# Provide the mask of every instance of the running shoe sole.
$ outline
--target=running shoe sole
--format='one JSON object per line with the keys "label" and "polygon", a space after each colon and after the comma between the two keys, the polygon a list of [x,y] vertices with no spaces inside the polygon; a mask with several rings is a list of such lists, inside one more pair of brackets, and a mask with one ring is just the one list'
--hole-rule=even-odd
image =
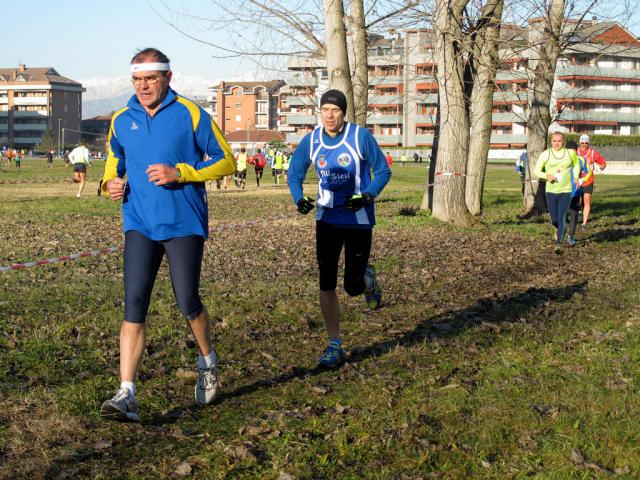
{"label": "running shoe sole", "polygon": [[128,412],[118,409],[109,399],[102,404],[100,412],[100,416],[105,419],[126,422],[140,422],[140,416],[135,412]]}

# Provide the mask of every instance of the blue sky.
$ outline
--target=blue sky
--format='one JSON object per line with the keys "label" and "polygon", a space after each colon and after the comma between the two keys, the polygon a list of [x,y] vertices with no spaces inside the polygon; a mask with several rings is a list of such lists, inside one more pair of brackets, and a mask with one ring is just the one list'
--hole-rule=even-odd
{"label": "blue sky", "polygon": [[[188,39],[169,25],[154,8],[166,16],[172,16],[163,5],[202,16],[215,17],[211,1],[201,0],[0,0],[3,16],[3,34],[0,41],[0,67],[15,67],[21,62],[32,67],[53,66],[63,75],[76,80],[127,75],[130,58],[138,48],[153,46],[165,52],[172,61],[172,70],[187,75],[197,75],[212,80],[233,78],[253,71],[258,78],[271,72],[255,72],[257,66],[249,60],[212,58],[213,48]],[[194,36],[228,44],[230,32],[197,31],[192,24],[190,31]],[[638,15],[626,22],[638,36]],[[601,1],[603,9],[619,5],[622,0]],[[177,19],[181,26],[185,26],[185,20]]]}
{"label": "blue sky", "polygon": [[[188,75],[199,75],[205,78],[213,79],[233,77],[255,68],[250,62],[233,59],[222,60],[211,58],[211,48],[188,39],[168,25],[150,6],[167,13],[158,0],[106,0],[102,1],[80,0],[0,0],[3,12],[4,26],[0,51],[0,67],[7,68],[17,66],[20,61],[31,67],[53,66],[63,75],[73,79],[82,79],[128,75],[129,60],[138,48],[152,46],[160,49],[171,59],[173,70]],[[191,11],[210,14],[210,4],[205,0],[193,0],[183,1],[167,0],[167,4],[179,6],[187,5]],[[8,21],[13,25],[6,29]]]}

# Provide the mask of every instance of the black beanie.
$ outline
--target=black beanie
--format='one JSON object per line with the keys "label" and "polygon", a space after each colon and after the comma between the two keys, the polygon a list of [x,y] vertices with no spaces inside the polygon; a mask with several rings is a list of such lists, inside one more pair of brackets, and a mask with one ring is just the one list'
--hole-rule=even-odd
{"label": "black beanie", "polygon": [[347,106],[347,101],[345,96],[342,92],[338,90],[333,89],[325,92],[321,97],[320,104],[320,108],[325,104],[330,104],[338,106],[346,116]]}

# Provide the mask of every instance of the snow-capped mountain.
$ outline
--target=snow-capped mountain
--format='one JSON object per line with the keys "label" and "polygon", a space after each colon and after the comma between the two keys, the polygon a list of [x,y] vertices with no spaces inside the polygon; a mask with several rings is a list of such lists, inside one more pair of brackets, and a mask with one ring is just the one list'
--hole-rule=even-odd
{"label": "snow-capped mountain", "polygon": [[[129,76],[117,76],[119,77],[84,79],[79,81],[87,90],[83,95],[83,118],[89,118],[99,115],[106,115],[124,106],[133,93],[133,89]],[[220,82],[217,80],[213,80],[191,75],[184,75],[174,71],[171,87],[182,95],[192,98],[197,97],[205,97],[210,93],[208,88]]]}

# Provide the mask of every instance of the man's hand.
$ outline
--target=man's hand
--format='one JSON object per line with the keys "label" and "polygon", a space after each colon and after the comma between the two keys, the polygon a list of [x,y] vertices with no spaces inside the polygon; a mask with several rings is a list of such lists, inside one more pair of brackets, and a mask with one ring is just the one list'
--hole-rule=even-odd
{"label": "man's hand", "polygon": [[177,183],[179,180],[178,169],[165,164],[154,164],[149,166],[145,172],[148,176],[148,181],[158,186],[161,186],[173,183]]}
{"label": "man's hand", "polygon": [[112,200],[118,200],[122,198],[124,194],[125,184],[125,180],[121,178],[116,178],[107,182],[106,188],[109,195]]}
{"label": "man's hand", "polygon": [[299,212],[306,215],[307,214],[314,208],[313,204],[314,200],[307,196],[305,196],[298,200],[297,204],[297,208]]}
{"label": "man's hand", "polygon": [[553,174],[547,173],[546,177],[548,182],[552,183],[556,182],[556,178]]}
{"label": "man's hand", "polygon": [[370,205],[373,204],[373,196],[369,193],[365,193],[353,195],[348,199],[346,204],[347,208],[352,211],[356,211],[362,208],[366,205]]}

